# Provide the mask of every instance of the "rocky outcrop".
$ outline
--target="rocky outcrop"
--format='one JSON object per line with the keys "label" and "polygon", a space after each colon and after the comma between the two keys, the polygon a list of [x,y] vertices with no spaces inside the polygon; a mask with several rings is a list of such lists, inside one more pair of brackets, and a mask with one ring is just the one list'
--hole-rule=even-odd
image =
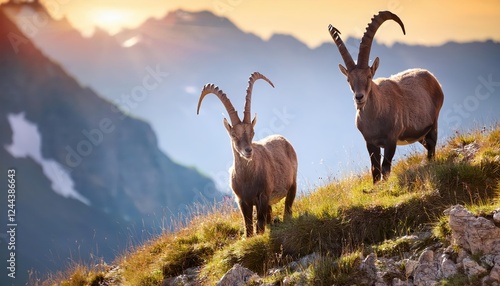
{"label": "rocky outcrop", "polygon": [[[391,286],[429,286],[440,285],[441,281],[455,277],[461,277],[466,285],[500,286],[500,230],[493,218],[477,217],[462,206],[457,205],[448,209],[445,214],[449,215],[449,225],[452,232],[450,246],[446,246],[439,242],[435,242],[419,252],[410,253],[406,259],[379,257],[374,253],[367,255],[362,261],[358,270],[359,277],[358,282],[362,285]],[[280,281],[280,285],[308,285],[309,282],[307,268],[320,259],[321,255],[313,253],[280,268],[271,269],[267,272],[268,276],[280,276],[284,273],[292,273]],[[246,285],[251,281],[255,285],[276,285],[274,284],[266,284],[262,278],[248,269],[237,264],[223,276],[217,285]],[[185,275],[181,275],[174,280],[186,282],[178,284],[172,283],[167,285],[198,285],[194,276],[187,280]],[[416,245],[431,236],[430,231],[407,238]],[[500,209],[494,213],[499,213]]]}
{"label": "rocky outcrop", "polygon": [[[361,265],[361,269],[375,278],[371,281],[379,286],[386,285],[390,286],[405,285],[425,286],[438,285],[444,279],[456,276],[463,276],[467,282],[476,285],[500,285],[500,228],[496,226],[494,221],[484,217],[477,217],[459,204],[448,209],[445,214],[449,215],[449,225],[451,229],[451,246],[444,247],[438,243],[423,250],[417,259],[406,259],[402,261],[396,261],[392,259],[374,258],[374,254],[369,255]],[[401,278],[394,278],[390,281],[379,279],[384,276],[380,269],[391,269],[397,274],[397,265],[404,265],[405,270]],[[372,275],[374,270],[377,275]]]}
{"label": "rocky outcrop", "polygon": [[452,243],[455,244],[473,254],[484,253],[495,255],[496,254],[500,254],[500,228],[496,226],[494,221],[483,217],[475,217],[467,210],[462,206],[458,205],[453,207],[449,210],[450,222],[450,226],[452,230]]}
{"label": "rocky outcrop", "polygon": [[244,267],[239,264],[236,264],[226,273],[216,285],[219,286],[244,286],[253,279],[259,279],[258,275],[252,271]]}
{"label": "rocky outcrop", "polygon": [[[361,265],[361,270],[369,276],[373,276],[374,267],[377,275],[372,281],[381,286],[411,285],[422,286],[439,285],[439,281],[455,276],[463,276],[467,281],[481,285],[500,285],[500,247],[500,228],[496,226],[494,221],[483,217],[477,217],[462,206],[456,205],[444,212],[449,215],[450,227],[452,232],[451,239],[451,246],[445,248],[437,244],[429,247],[422,251],[417,259],[406,259],[402,261],[380,258],[374,260],[374,254],[369,255]],[[380,269],[391,269],[390,265],[405,265],[405,271],[402,276],[405,279],[395,278],[390,281],[382,281],[378,278],[383,276]]]}

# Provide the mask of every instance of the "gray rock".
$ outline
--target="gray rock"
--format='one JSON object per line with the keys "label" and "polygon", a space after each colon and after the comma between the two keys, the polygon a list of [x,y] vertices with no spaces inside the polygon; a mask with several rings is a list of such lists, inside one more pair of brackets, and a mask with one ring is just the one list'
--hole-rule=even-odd
{"label": "gray rock", "polygon": [[455,205],[449,211],[450,218],[449,223],[452,230],[452,242],[463,248],[473,254],[477,253],[494,254],[500,254],[500,228],[495,226],[494,222],[483,217],[476,217],[461,205]]}
{"label": "gray rock", "polygon": [[439,281],[441,277],[438,263],[434,261],[434,252],[429,249],[423,251],[419,258],[417,266],[414,272],[414,284],[418,286],[429,286],[438,285],[438,281]]}
{"label": "gray rock", "polygon": [[496,263],[495,264],[491,270],[489,275],[491,279],[492,279],[498,283],[500,283],[500,255],[497,255],[495,259]]}
{"label": "gray rock", "polygon": [[489,276],[486,276],[481,279],[481,285],[484,286],[500,286],[500,285],[497,281],[493,279]]}
{"label": "gray rock", "polygon": [[486,254],[488,255],[485,255],[480,258],[480,263],[481,261],[482,265],[489,269],[491,269],[495,264],[495,255],[491,254]]}
{"label": "gray rock", "polygon": [[419,258],[418,263],[422,264],[425,263],[432,263],[434,260],[434,253],[432,250],[428,249],[425,249],[421,254]]}
{"label": "gray rock", "polygon": [[493,219],[495,223],[500,223],[500,209],[498,209],[494,212],[493,217]]}
{"label": "gray rock", "polygon": [[457,264],[462,264],[463,259],[469,257],[470,259],[470,256],[468,252],[462,249],[461,248],[458,252],[457,260]]}
{"label": "gray rock", "polygon": [[176,286],[181,286],[190,285],[189,279],[187,275],[183,274],[176,277],[171,281],[169,285]]}
{"label": "gray rock", "polygon": [[294,261],[290,263],[286,266],[287,268],[294,272],[296,271],[300,271],[305,269],[320,257],[320,255],[316,253],[312,253],[303,257],[296,261]]}
{"label": "gray rock", "polygon": [[216,285],[219,286],[243,286],[247,284],[251,279],[259,279],[258,275],[250,270],[238,264],[236,264],[226,273]]}
{"label": "gray rock", "polygon": [[391,258],[388,259],[383,257],[381,257],[377,259],[377,264],[376,262],[378,280],[376,281],[387,283],[388,285],[392,285],[392,282],[394,278],[400,278],[400,279],[405,277],[400,268],[401,263]]}
{"label": "gray rock", "polygon": [[407,282],[402,280],[398,278],[394,278],[392,281],[392,286],[408,286],[408,283]]}
{"label": "gray rock", "polygon": [[441,272],[444,278],[448,278],[449,277],[457,274],[458,270],[457,266],[453,260],[446,254],[442,254],[440,258],[440,266]]}
{"label": "gray rock", "polygon": [[468,258],[464,258],[463,263],[462,261],[463,265],[464,271],[467,276],[479,276],[483,275],[487,273],[487,271],[484,267],[480,266],[477,262],[472,259]]}
{"label": "gray rock", "polygon": [[360,266],[360,271],[362,271],[368,279],[373,281],[377,280],[377,268],[375,264],[375,263],[377,259],[375,254],[371,253],[364,259]]}
{"label": "gray rock", "polygon": [[185,270],[184,273],[176,277],[172,277],[168,278],[163,281],[163,285],[168,286],[192,286],[199,285],[199,283],[197,280],[200,269],[200,267],[193,267],[195,268],[190,268]]}
{"label": "gray rock", "polygon": [[300,266],[306,268],[315,261],[321,257],[318,253],[313,253],[308,255],[307,255],[301,258],[298,262]]}
{"label": "gray rock", "polygon": [[274,276],[281,275],[287,272],[286,271],[283,267],[279,267],[277,268],[273,268],[268,270],[267,275],[270,276]]}
{"label": "gray rock", "polygon": [[414,272],[418,265],[418,261],[413,260],[409,259],[405,259],[404,261],[406,273],[406,277],[409,277],[414,275]]}

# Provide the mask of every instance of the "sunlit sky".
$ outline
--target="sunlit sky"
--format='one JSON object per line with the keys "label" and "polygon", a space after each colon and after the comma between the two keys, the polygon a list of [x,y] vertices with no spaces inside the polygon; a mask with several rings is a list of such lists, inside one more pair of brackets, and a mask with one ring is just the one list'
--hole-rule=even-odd
{"label": "sunlit sky", "polygon": [[352,1],[325,0],[319,1],[291,0],[142,0],[41,0],[55,18],[65,17],[84,34],[90,35],[96,25],[111,33],[115,33],[124,27],[131,28],[138,26],[150,17],[161,18],[169,11],[176,9],[183,9],[188,11],[211,10],[217,15],[227,17],[241,29],[267,39],[274,33],[291,34],[309,46],[314,47],[331,40],[326,27],[331,23],[341,31],[344,38],[351,36],[361,37],[372,15],[381,10],[389,10],[398,15],[405,23],[407,35],[403,36],[397,24],[385,26],[377,33],[377,41],[390,44],[395,41],[413,44],[438,45],[448,41],[467,41],[492,39],[500,42],[500,0],[490,0],[467,1],[463,0],[394,0],[376,1],[372,0]]}

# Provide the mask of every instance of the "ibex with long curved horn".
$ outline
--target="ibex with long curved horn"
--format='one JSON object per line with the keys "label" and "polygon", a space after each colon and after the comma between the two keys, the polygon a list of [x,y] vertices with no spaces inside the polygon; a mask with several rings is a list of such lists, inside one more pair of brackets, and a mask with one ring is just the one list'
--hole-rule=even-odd
{"label": "ibex with long curved horn", "polygon": [[[373,17],[362,38],[360,45],[357,64],[354,62],[340,37],[340,32],[330,24],[329,31],[338,48],[346,67],[339,64],[340,71],[345,75],[353,93],[355,105],[357,109],[356,120],[356,126],[362,134],[366,142],[371,161],[371,170],[374,183],[389,176],[391,168],[391,164],[397,145],[403,145],[413,143],[417,141],[423,144],[428,151],[428,159],[433,159],[437,140],[438,116],[444,100],[444,96],[440,85],[436,78],[428,71],[423,69],[411,69],[387,78],[372,79],[379,65],[379,58],[376,57],[371,68],[368,64],[373,38],[378,28],[387,20],[393,20],[399,24],[405,34],[404,25],[398,16],[388,11],[383,11]],[[381,157],[380,148],[384,148],[384,153],[382,166],[380,162]]]}
{"label": "ibex with long curved horn", "polygon": [[285,202],[284,219],[290,217],[292,213],[292,205],[295,197],[297,184],[296,182],[298,163],[295,151],[291,144],[283,136],[273,135],[256,142],[252,142],[254,135],[254,127],[256,123],[256,115],[251,122],[251,114],[250,110],[253,84],[257,79],[263,79],[274,87],[271,81],[256,71],[249,77],[243,122],[238,116],[236,111],[224,92],[212,84],[204,85],[198,104],[198,114],[203,99],[208,94],[213,93],[221,100],[228,113],[231,124],[224,117],[224,125],[230,137],[232,146],[234,160],[233,165],[230,169],[231,185],[233,191],[236,196],[244,220],[246,231],[246,237],[253,236],[253,206],[257,207],[257,233],[262,233],[265,229],[265,224],[271,222],[272,205],[278,202],[286,196]]}

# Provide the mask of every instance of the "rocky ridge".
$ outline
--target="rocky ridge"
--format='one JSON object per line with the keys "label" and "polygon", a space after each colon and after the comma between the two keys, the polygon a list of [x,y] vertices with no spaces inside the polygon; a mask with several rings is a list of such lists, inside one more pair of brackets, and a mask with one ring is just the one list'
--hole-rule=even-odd
{"label": "rocky ridge", "polygon": [[[500,285],[500,208],[493,214],[491,218],[477,217],[461,205],[456,205],[445,211],[449,218],[449,225],[452,231],[450,238],[450,246],[445,246],[442,242],[437,242],[421,251],[411,254],[409,258],[401,260],[385,257],[377,257],[376,253],[371,253],[364,258],[360,266],[361,273],[365,276],[363,285],[390,286],[399,286],[408,285],[423,286],[440,285],[439,281],[446,278],[462,276],[467,277],[468,281],[473,281],[479,285]],[[284,278],[279,284],[273,283],[267,283],[257,274],[242,266],[237,264],[224,275],[217,284],[218,286],[245,285],[308,285],[307,274],[299,269],[305,269],[321,257],[316,252],[289,264],[282,268],[268,270],[269,275],[286,272],[292,274]],[[164,285],[199,285],[196,269],[191,269],[182,275],[164,281]],[[413,245],[417,245],[431,236],[431,232],[423,232],[417,235],[406,237]]]}
{"label": "rocky ridge", "polygon": [[[500,208],[486,217],[476,216],[462,205],[455,205],[446,210],[445,214],[449,217],[449,226],[452,232],[447,243],[436,241],[430,244],[426,243],[433,236],[430,230],[400,238],[410,242],[411,248],[418,249],[420,245],[427,244],[424,249],[403,254],[408,258],[378,256],[373,252],[363,257],[359,267],[361,285],[390,286],[438,286],[443,279],[455,279],[452,285],[474,285],[495,286],[500,285]],[[306,269],[321,259],[321,255],[317,253],[312,253],[282,267],[268,270],[266,279],[256,273],[236,263],[218,282],[217,286],[270,285],[309,285],[310,281]],[[203,277],[199,276],[200,267],[187,269],[182,275],[165,279],[163,285],[173,286],[186,285],[192,286],[203,285]],[[127,285],[120,282],[120,267],[109,267],[109,272],[103,280],[104,285]],[[282,277],[279,281],[267,282],[273,275]],[[320,286],[322,281],[317,281]]]}

